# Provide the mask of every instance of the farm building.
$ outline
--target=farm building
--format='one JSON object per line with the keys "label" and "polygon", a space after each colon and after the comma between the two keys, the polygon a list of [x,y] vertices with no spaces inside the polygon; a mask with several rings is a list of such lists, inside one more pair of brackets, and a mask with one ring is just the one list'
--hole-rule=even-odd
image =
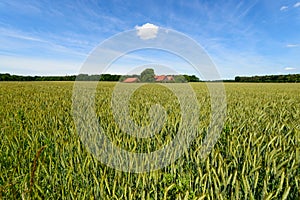
{"label": "farm building", "polygon": [[155,78],[155,82],[170,82],[174,81],[174,77],[172,76],[161,75],[153,77]]}
{"label": "farm building", "polygon": [[137,78],[127,78],[122,82],[127,83],[134,83],[139,82],[141,81]]}

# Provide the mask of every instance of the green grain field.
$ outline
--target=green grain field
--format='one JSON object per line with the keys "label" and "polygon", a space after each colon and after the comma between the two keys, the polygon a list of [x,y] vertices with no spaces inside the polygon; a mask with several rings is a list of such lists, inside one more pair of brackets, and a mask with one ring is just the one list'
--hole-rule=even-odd
{"label": "green grain field", "polygon": [[[144,173],[133,173],[118,171],[103,164],[89,153],[78,136],[72,114],[72,102],[73,82],[0,82],[0,199],[190,199],[300,199],[300,84],[225,83],[227,103],[227,115],[221,135],[210,154],[205,160],[201,160],[201,144],[208,128],[210,112],[209,95],[205,83],[191,83],[200,106],[200,122],[197,128],[198,136],[180,158],[170,165],[155,171]],[[165,123],[160,132],[151,138],[137,139],[122,132],[114,120],[110,105],[113,90],[116,83],[99,82],[96,95],[96,108],[98,120],[113,143],[128,151],[137,152],[150,152],[161,148],[173,138],[177,131],[181,115],[179,102],[171,91],[159,84],[148,84],[141,87],[130,98],[130,118],[141,126],[146,126],[152,120],[146,116],[152,104],[160,104],[166,111],[167,115]]]}

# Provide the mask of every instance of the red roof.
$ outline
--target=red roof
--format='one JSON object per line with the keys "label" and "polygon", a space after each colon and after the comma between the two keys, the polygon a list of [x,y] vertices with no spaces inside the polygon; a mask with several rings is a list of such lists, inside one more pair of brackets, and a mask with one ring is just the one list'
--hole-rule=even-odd
{"label": "red roof", "polygon": [[173,81],[174,79],[174,77],[172,76],[167,76],[167,80],[169,81]]}
{"label": "red roof", "polygon": [[137,78],[127,78],[122,82],[126,83],[130,83],[139,82],[139,79]]}
{"label": "red roof", "polygon": [[165,75],[161,75],[159,76],[155,76],[155,81],[163,81],[167,78],[166,77]]}
{"label": "red roof", "polygon": [[174,79],[174,77],[173,76],[159,75],[161,76],[157,76],[153,77],[156,79],[154,80],[158,82],[165,81],[173,81]]}

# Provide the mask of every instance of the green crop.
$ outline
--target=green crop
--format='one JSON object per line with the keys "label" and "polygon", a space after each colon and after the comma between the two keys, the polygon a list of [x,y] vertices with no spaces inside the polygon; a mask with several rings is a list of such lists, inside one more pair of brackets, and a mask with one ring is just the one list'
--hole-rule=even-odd
{"label": "green crop", "polygon": [[[211,115],[209,94],[205,83],[191,83],[200,106],[199,127],[197,127],[198,136],[180,158],[167,167],[147,173],[132,173],[115,170],[98,161],[86,148],[78,136],[72,114],[72,102],[73,82],[1,82],[0,89],[0,199],[300,199],[300,84],[249,84],[225,83],[227,99],[227,117],[221,135],[207,159],[201,160],[201,145],[207,131]],[[148,153],[161,148],[170,142],[178,130],[181,117],[180,102],[170,90],[158,84],[147,84],[136,90],[130,99],[129,116],[136,124],[144,127],[152,123],[148,113],[152,105],[159,104],[166,112],[165,122],[152,138],[136,138],[123,132],[116,122],[111,109],[111,99],[115,83],[100,82],[97,89],[95,106],[98,119],[106,134],[114,144],[128,151]]]}

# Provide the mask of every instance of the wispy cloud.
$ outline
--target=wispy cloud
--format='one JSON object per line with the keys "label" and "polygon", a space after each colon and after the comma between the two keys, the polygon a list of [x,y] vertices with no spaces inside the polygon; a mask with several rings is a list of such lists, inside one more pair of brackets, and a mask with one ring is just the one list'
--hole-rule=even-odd
{"label": "wispy cloud", "polygon": [[291,48],[300,47],[300,44],[287,44],[286,46],[287,48]]}
{"label": "wispy cloud", "polygon": [[287,71],[295,70],[297,68],[287,67],[283,69]]}
{"label": "wispy cloud", "polygon": [[[280,7],[280,11],[287,11],[289,8],[289,6],[285,5]],[[298,2],[294,4],[293,7],[295,8],[300,7],[300,2]]]}
{"label": "wispy cloud", "polygon": [[295,8],[300,7],[300,2],[298,2],[294,4],[294,6]]}
{"label": "wispy cloud", "polygon": [[15,10],[16,10],[20,13],[26,14],[29,15],[34,15],[39,14],[43,12],[43,10],[40,6],[39,3],[40,5],[39,1],[33,1],[25,3],[26,2],[21,2],[10,0],[12,1],[7,1],[2,3],[3,7],[9,8]]}
{"label": "wispy cloud", "polygon": [[286,6],[282,6],[280,9],[280,11],[285,11],[290,7]]}
{"label": "wispy cloud", "polygon": [[[15,45],[12,47],[7,46],[3,48],[7,50],[19,48],[17,46],[25,48],[23,47],[27,46],[30,47],[33,45],[37,48],[41,48],[49,50],[55,52],[61,52],[74,55],[81,56],[87,56],[87,52],[81,52],[76,50],[76,45],[79,46],[83,47],[84,46],[88,46],[88,42],[87,41],[77,40],[73,37],[75,39],[70,39],[70,37],[64,37],[52,36],[51,34],[43,35],[43,38],[32,33],[29,33],[14,29],[6,28],[0,28],[0,41],[3,37],[3,39],[11,38],[8,40]],[[70,46],[74,48],[67,47]]]}
{"label": "wispy cloud", "polygon": [[238,17],[238,18],[243,17],[248,14],[251,9],[257,4],[258,0],[255,1],[243,11],[242,12]]}
{"label": "wispy cloud", "polygon": [[19,31],[12,29],[4,28],[0,28],[0,32],[1,32],[0,36],[4,36],[14,38],[25,40],[40,42],[45,42],[42,39],[38,38],[35,37],[28,34],[25,34]]}

